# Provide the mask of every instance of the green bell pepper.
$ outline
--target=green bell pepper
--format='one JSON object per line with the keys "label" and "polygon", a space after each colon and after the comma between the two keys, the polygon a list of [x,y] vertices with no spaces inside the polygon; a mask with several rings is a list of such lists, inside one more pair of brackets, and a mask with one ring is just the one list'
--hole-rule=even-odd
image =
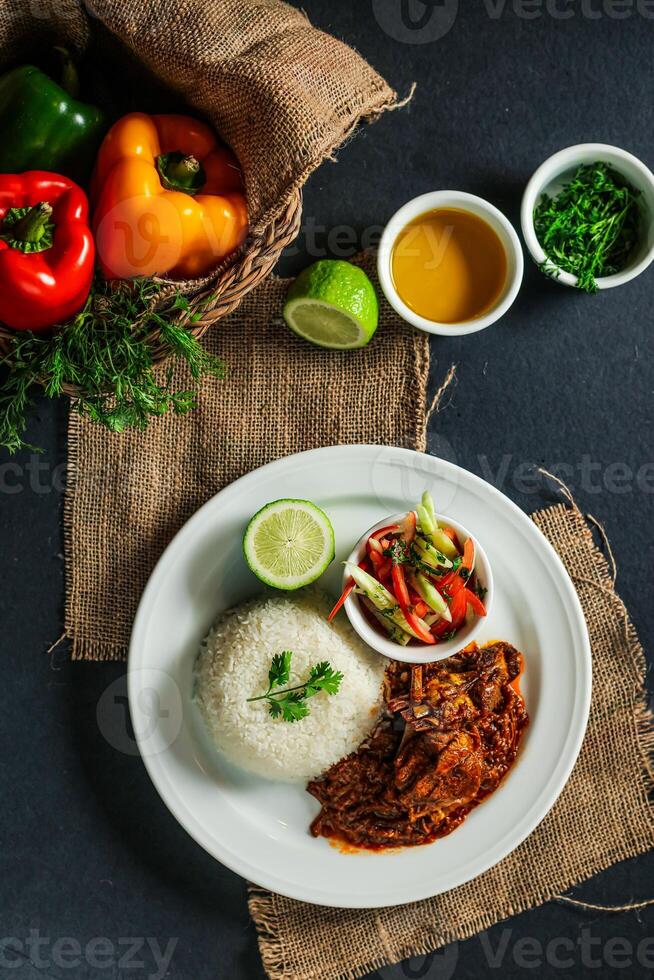
{"label": "green bell pepper", "polygon": [[99,108],[77,100],[79,84],[76,69],[67,51],[58,47],[57,51],[63,59],[61,85],[32,65],[19,66],[0,77],[0,173],[20,173],[27,170],[46,170],[67,176],[79,182],[85,182],[90,175],[96,153],[107,127],[103,112]]}

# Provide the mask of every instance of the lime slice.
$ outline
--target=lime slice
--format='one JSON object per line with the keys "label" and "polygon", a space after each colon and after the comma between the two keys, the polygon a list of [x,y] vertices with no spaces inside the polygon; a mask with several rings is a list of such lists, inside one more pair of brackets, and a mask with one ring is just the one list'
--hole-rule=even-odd
{"label": "lime slice", "polygon": [[314,582],[324,571],[333,559],[335,552],[334,531],[326,514],[311,502],[303,500],[283,499],[268,503],[254,515],[247,527],[243,542],[244,555],[250,568],[259,579],[272,587],[285,590],[294,590]]}
{"label": "lime slice", "polygon": [[286,323],[295,333],[314,344],[326,348],[343,350],[361,348],[369,342],[377,329],[378,319],[378,305],[376,293],[370,280],[363,270],[346,261],[338,260],[321,260],[304,270],[290,287],[283,311]]}

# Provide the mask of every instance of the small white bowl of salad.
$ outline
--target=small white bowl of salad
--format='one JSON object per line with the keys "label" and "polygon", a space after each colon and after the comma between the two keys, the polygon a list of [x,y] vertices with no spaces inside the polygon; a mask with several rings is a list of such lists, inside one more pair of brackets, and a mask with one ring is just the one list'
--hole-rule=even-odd
{"label": "small white bowl of salad", "polygon": [[491,568],[483,548],[464,526],[444,515],[436,513],[431,495],[426,490],[416,510],[390,516],[372,527],[361,538],[345,564],[343,591],[330,616],[330,621],[343,606],[353,628],[368,645],[387,658],[409,663],[422,663],[445,659],[471,643],[485,622],[493,603],[493,581]]}

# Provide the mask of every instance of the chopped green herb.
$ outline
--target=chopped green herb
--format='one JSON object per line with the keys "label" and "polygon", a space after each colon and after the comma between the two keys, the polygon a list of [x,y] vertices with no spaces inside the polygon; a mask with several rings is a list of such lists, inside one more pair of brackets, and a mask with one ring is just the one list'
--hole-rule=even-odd
{"label": "chopped green herb", "polygon": [[554,198],[544,194],[534,211],[534,227],[537,238],[547,256],[547,261],[540,266],[546,274],[557,277],[560,269],[576,276],[578,288],[593,293],[597,288],[596,279],[620,272],[627,264],[639,241],[641,218],[640,193],[619,174],[604,162],[580,165],[571,179]]}
{"label": "chopped green herb", "polygon": [[248,698],[247,702],[267,700],[270,717],[292,723],[310,715],[310,709],[305,702],[323,690],[329,695],[337,694],[344,674],[333,670],[327,661],[320,662],[311,667],[306,681],[301,684],[281,690],[275,690],[290,680],[292,651],[285,651],[273,656],[268,674],[269,684],[268,690],[264,694]]}
{"label": "chopped green herb", "polygon": [[[423,561],[420,553],[414,545],[411,545],[407,560],[415,569],[426,573],[433,576],[442,576],[451,570],[450,568],[440,567],[435,567]],[[444,560],[440,552],[435,552],[438,556],[438,560]]]}
{"label": "chopped green herb", "polygon": [[394,539],[391,543],[388,548],[383,551],[384,556],[391,558],[392,562],[396,565],[408,563],[411,559],[406,546],[402,540],[398,539]]}

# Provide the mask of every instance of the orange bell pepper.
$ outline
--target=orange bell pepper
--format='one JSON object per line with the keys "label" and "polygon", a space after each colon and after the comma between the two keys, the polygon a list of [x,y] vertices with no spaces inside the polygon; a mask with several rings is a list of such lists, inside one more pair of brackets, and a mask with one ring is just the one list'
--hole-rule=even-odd
{"label": "orange bell pepper", "polygon": [[208,273],[243,242],[247,231],[247,210],[240,169],[234,156],[204,123],[187,116],[132,113],[119,120],[107,134],[100,149],[91,187],[91,198],[94,205],[93,227],[99,263],[106,279],[123,279],[160,275],[182,279],[200,277]]}

